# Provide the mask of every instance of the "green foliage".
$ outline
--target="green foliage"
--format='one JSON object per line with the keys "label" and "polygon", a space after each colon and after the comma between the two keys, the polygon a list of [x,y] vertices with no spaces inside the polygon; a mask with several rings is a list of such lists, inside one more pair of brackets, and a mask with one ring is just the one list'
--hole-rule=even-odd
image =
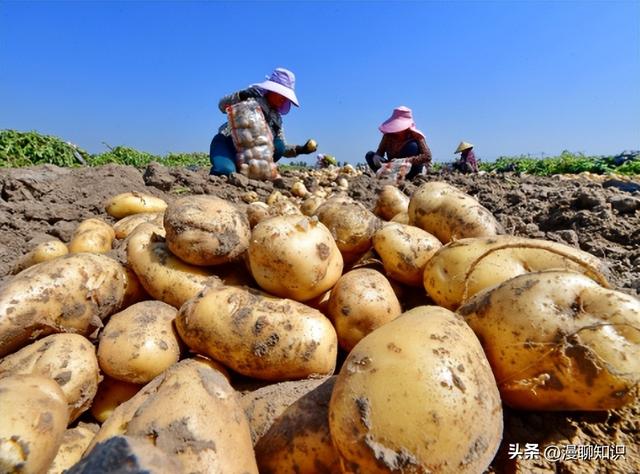
{"label": "green foliage", "polygon": [[54,136],[42,135],[34,131],[28,132],[21,132],[14,130],[0,130],[0,167],[21,167],[47,163],[65,167],[78,166],[89,160],[89,154],[75,145],[65,142]]}

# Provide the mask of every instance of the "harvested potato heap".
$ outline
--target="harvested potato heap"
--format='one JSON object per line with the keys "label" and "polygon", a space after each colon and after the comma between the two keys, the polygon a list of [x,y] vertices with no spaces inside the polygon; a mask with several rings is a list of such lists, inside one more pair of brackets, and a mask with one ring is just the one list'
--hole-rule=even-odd
{"label": "harvested potato heap", "polygon": [[[491,462],[502,438],[502,402],[522,410],[609,410],[634,401],[640,381],[640,301],[609,288],[602,261],[587,253],[555,242],[504,235],[495,219],[476,199],[445,183],[425,183],[409,197],[393,186],[384,186],[373,213],[345,194],[352,171],[334,168],[310,173],[327,191],[296,182],[291,193],[275,191],[263,202],[246,195],[244,209],[213,196],[186,196],[171,203],[139,193],[118,194],[105,205],[108,214],[120,220],[112,226],[100,216],[81,222],[68,245],[54,241],[41,243],[15,265],[16,274],[0,290],[0,472],[97,472],[106,453],[118,452],[133,465],[156,472],[304,473],[329,472],[483,472]],[[347,359],[335,377],[339,346]],[[119,250],[121,262],[109,257],[112,246]],[[91,415],[100,424],[82,424]]]}

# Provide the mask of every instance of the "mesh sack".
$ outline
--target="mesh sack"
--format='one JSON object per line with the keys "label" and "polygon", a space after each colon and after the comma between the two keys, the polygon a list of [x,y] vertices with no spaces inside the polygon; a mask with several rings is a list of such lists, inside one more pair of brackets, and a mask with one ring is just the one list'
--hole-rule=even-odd
{"label": "mesh sack", "polygon": [[381,167],[377,170],[376,175],[378,178],[391,179],[397,182],[403,181],[411,169],[412,165],[410,161],[406,159],[396,159],[381,164]]}

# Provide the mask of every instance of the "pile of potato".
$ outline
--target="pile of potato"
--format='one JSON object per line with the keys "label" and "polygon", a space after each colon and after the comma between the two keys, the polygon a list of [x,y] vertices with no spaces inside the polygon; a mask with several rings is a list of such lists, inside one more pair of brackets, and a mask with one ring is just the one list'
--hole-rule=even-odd
{"label": "pile of potato", "polygon": [[[392,185],[383,188],[373,212],[347,196],[348,183],[337,183],[334,193],[309,193],[300,181],[291,188],[292,199],[275,192],[264,203],[248,197],[242,207],[209,195],[186,196],[169,203],[137,192],[115,196],[104,207],[116,224],[95,217],[81,223],[69,243],[45,242],[15,264],[15,275],[0,290],[0,472],[71,473],[98,472],[108,456],[112,470],[121,463],[151,472],[310,473],[441,472],[482,473],[493,460],[503,435],[502,403],[524,410],[609,410],[634,400],[640,378],[640,301],[609,287],[602,262],[590,254],[557,243],[504,235],[494,216],[474,198],[445,183],[427,182],[408,197]],[[350,175],[344,169],[333,178]]]}

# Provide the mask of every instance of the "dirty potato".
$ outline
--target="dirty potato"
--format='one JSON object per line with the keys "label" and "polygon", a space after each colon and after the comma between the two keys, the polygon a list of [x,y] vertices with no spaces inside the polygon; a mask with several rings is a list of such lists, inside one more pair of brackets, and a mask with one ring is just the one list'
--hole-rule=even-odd
{"label": "dirty potato", "polygon": [[407,196],[395,186],[389,185],[385,185],[379,193],[374,213],[385,220],[391,220],[392,218],[400,213],[408,211],[409,201],[409,197]]}
{"label": "dirty potato", "polygon": [[250,227],[246,215],[231,203],[217,197],[206,195],[185,196],[170,204],[165,212],[164,221],[167,245],[170,251],[184,261],[191,264],[203,266],[216,265],[232,261],[238,258],[248,247],[250,235]]}
{"label": "dirty potato", "polygon": [[100,375],[95,349],[92,343],[83,336],[76,334],[53,334],[35,342],[10,355],[0,359],[0,378],[18,374],[26,374],[46,376],[57,382],[60,386],[65,397],[69,410],[69,422],[74,420],[89,408],[97,391]]}
{"label": "dirty potato", "polygon": [[371,269],[359,268],[344,274],[332,289],[328,304],[328,314],[335,326],[340,346],[347,351],[351,350],[362,338],[374,330],[399,316],[402,312],[400,304],[388,280],[379,272]]}
{"label": "dirty potato", "polygon": [[431,258],[442,246],[439,240],[434,236],[416,227],[397,223],[389,223],[375,233],[373,239],[374,248],[382,260],[386,273],[392,278],[402,283],[413,286],[422,286],[424,269],[426,264]]}
{"label": "dirty potato", "polygon": [[370,473],[407,472],[482,473],[492,460],[500,444],[503,429],[502,406],[495,380],[478,339],[462,319],[444,308],[423,306],[412,309],[366,336],[349,354],[337,378],[329,408],[329,421],[332,439],[342,459],[344,471]]}
{"label": "dirty potato", "polygon": [[21,272],[0,287],[0,357],[13,352],[35,340],[53,333],[66,332],[73,332],[88,336],[102,325],[102,320],[120,308],[124,295],[126,282],[123,267],[116,261],[106,256],[97,254],[73,254],[35,265]]}
{"label": "dirty potato", "polygon": [[91,218],[80,223],[74,232],[68,245],[69,253],[80,253],[84,252],[95,253],[104,253],[109,252],[112,248],[112,244],[115,237],[115,233],[112,226],[99,219]]}
{"label": "dirty potato", "polygon": [[61,444],[56,456],[46,474],[62,474],[68,469],[75,465],[81,459],[83,454],[91,442],[99,428],[97,424],[80,423],[78,427],[67,429],[64,433]]}
{"label": "dirty potato", "polygon": [[410,200],[408,210],[410,223],[434,235],[443,243],[447,243],[453,240],[470,237],[492,236],[501,233],[501,228],[494,216],[473,197],[444,182],[427,182],[415,191]]}
{"label": "dirty potato", "polygon": [[130,215],[121,219],[113,225],[116,239],[125,239],[134,231],[137,226],[143,223],[149,222],[159,226],[163,226],[164,216],[164,212],[147,212]]}
{"label": "dirty potato", "polygon": [[180,346],[173,324],[177,311],[174,307],[159,301],[145,301],[133,305],[118,313],[112,315],[101,334],[97,352],[100,368],[110,377],[127,382],[139,384],[148,382],[179,360],[180,354]]}
{"label": "dirty potato", "polygon": [[260,287],[275,295],[300,301],[309,300],[323,293],[332,287],[341,275],[343,267],[343,259],[329,230],[316,219],[303,216],[280,216],[261,222],[254,228],[248,252],[250,268],[253,276]]}
{"label": "dirty potato", "polygon": [[39,244],[17,261],[12,269],[12,274],[16,274],[23,270],[36,264],[51,260],[65,255],[69,253],[68,247],[62,242],[58,240],[50,240]]}
{"label": "dirty potato", "polygon": [[105,205],[105,209],[108,214],[118,219],[134,214],[143,213],[163,212],[167,208],[167,203],[162,199],[147,194],[136,192],[129,192],[119,194],[111,198]]}
{"label": "dirty potato", "polygon": [[233,287],[220,287],[207,289],[181,307],[175,322],[180,337],[193,351],[209,356],[241,374],[260,379],[276,381],[303,378],[313,375],[331,374],[335,367],[337,351],[337,339],[335,331],[329,320],[316,310],[295,301],[273,297],[257,291]]}
{"label": "dirty potato", "polygon": [[266,203],[259,201],[250,203],[246,208],[246,211],[250,226],[253,229],[258,223],[271,217],[272,217],[269,213],[269,207]]}
{"label": "dirty potato", "polygon": [[90,409],[93,416],[99,423],[103,423],[119,405],[132,398],[142,387],[142,385],[129,383],[106,376],[105,376],[98,386],[97,392]]}
{"label": "dirty potato", "polygon": [[548,271],[520,275],[476,296],[458,310],[480,339],[494,372],[504,402],[515,408],[539,410],[606,410],[618,408],[634,400],[640,380],[640,300],[618,291],[603,288],[579,272]]}

